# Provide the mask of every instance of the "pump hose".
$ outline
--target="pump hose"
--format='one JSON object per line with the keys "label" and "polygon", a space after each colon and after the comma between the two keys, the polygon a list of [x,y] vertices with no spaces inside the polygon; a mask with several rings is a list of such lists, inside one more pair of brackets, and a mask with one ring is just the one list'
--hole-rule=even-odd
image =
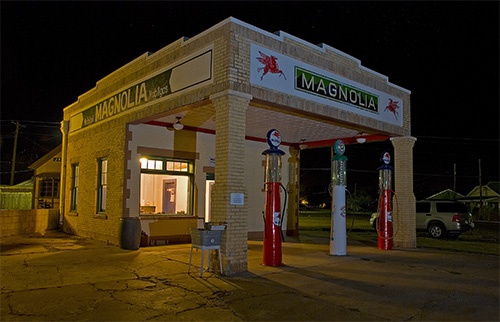
{"label": "pump hose", "polygon": [[283,184],[280,181],[280,185],[282,189],[283,189],[285,194],[283,207],[282,210],[282,215],[280,219],[280,234],[282,242],[286,241],[285,240],[282,228],[282,224],[284,220],[285,214],[284,216],[287,202],[287,191]]}
{"label": "pump hose", "polygon": [[[399,228],[398,230],[394,232],[392,237],[387,238],[381,235],[380,225],[378,223],[378,216],[377,218],[377,233],[378,237],[379,237],[384,240],[388,240],[392,239],[396,236],[399,231]],[[389,190],[389,192],[393,194],[393,195],[396,200],[396,204],[398,204],[397,196],[393,190]],[[395,214],[393,211],[393,218]]]}
{"label": "pump hose", "polygon": [[[353,228],[354,226],[354,224],[355,218],[353,213],[352,218],[351,226],[347,232],[347,234],[349,234]],[[352,199],[352,196],[349,190],[346,187],[345,191],[347,191],[347,192]],[[347,201],[346,204],[346,209],[348,209],[347,205]]]}
{"label": "pump hose", "polygon": [[262,215],[264,224],[264,236],[265,240],[267,238],[266,225],[265,213],[266,212],[262,211]]}

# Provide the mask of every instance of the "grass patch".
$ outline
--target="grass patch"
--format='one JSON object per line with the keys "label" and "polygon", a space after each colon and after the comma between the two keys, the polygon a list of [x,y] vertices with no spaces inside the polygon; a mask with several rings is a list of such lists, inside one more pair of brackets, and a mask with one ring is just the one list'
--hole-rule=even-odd
{"label": "grass patch", "polygon": [[[499,228],[498,224],[484,223],[476,223],[476,228],[472,231],[461,234],[457,240],[437,239],[430,238],[425,232],[417,232],[417,248],[429,248],[450,251],[465,252],[500,256],[499,232]],[[331,215],[330,210],[316,210],[314,211],[301,211],[299,215],[299,234],[301,242],[329,243],[331,223]],[[353,240],[376,246],[378,237],[377,234],[370,225],[369,221],[371,214],[348,214],[346,218],[347,238]]]}

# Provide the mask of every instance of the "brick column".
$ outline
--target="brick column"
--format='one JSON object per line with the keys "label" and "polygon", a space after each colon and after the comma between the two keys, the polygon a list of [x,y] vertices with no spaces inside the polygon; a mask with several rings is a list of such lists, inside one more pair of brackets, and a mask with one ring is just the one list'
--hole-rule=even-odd
{"label": "brick column", "polygon": [[288,198],[287,217],[287,221],[286,236],[299,236],[299,232],[298,228],[299,222],[299,192],[300,188],[299,184],[300,172],[300,160],[298,156],[300,151],[297,147],[290,146],[289,151],[291,156],[288,160],[289,168],[289,181],[287,185]]}
{"label": "brick column", "polygon": [[[229,275],[247,270],[248,266],[247,249],[248,230],[247,223],[248,211],[247,198],[247,191],[245,181],[245,147],[246,111],[252,95],[229,90],[215,94],[210,97],[215,108],[216,134],[215,167],[215,183],[213,187],[211,217],[212,222],[224,222],[227,226],[221,242],[221,250],[225,275]],[[244,205],[231,205],[231,193],[244,194]]]}
{"label": "brick column", "polygon": [[416,248],[416,219],[415,198],[413,188],[413,148],[416,138],[407,136],[408,137],[394,137],[390,139],[394,148],[394,187],[395,195],[393,200],[394,247],[405,248]]}

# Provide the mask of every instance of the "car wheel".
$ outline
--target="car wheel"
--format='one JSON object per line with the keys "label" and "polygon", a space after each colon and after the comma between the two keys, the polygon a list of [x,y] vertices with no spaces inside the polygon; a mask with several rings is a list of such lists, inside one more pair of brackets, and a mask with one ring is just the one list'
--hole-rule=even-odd
{"label": "car wheel", "polygon": [[440,223],[430,223],[428,227],[428,231],[429,235],[433,238],[443,238],[445,234],[446,230],[446,228]]}

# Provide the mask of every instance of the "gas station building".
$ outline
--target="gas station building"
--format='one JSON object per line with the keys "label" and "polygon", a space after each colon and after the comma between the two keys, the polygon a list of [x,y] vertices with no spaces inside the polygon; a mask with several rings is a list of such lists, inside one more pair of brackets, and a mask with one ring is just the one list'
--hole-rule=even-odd
{"label": "gas station building", "polygon": [[203,226],[205,221],[227,225],[220,242],[224,274],[229,275],[247,270],[247,240],[263,235],[265,156],[261,153],[269,148],[265,138],[269,130],[276,129],[282,134],[281,182],[287,189],[287,207],[283,211],[285,218],[282,228],[290,235],[297,232],[300,150],[330,146],[340,138],[347,144],[356,144],[356,138],[363,137],[368,145],[372,141],[391,140],[393,146],[394,188],[398,203],[394,205],[395,248],[416,248],[415,217],[415,199],[413,191],[413,146],[416,139],[411,136],[410,115],[410,91],[390,83],[387,77],[362,66],[359,60],[325,44],[314,45],[284,32],[270,33],[233,18],[229,18],[191,38],[181,38],[154,53],[145,53],[97,82],[95,87],[78,97],[77,101],[64,109],[61,178],[60,221],[63,231],[123,246],[124,239],[140,230],[155,242],[189,242],[189,228]]}

